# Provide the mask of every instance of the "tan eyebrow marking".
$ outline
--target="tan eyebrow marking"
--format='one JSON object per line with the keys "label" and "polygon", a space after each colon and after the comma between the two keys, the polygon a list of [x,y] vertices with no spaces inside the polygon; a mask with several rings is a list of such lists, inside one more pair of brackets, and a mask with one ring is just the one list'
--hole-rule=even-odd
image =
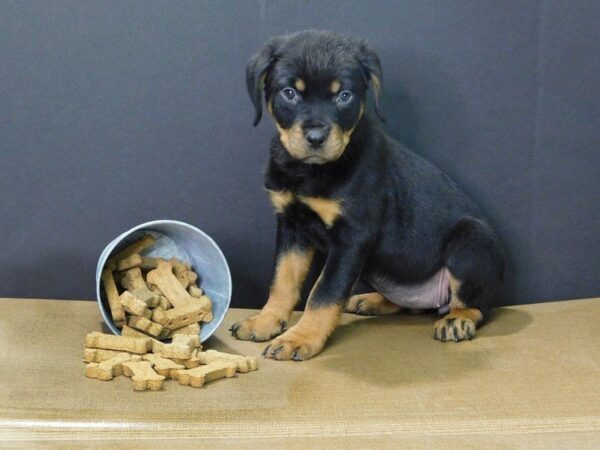
{"label": "tan eyebrow marking", "polygon": [[341,82],[337,79],[333,81],[332,82],[330,85],[330,91],[334,94],[335,94],[339,91],[341,87]]}
{"label": "tan eyebrow marking", "polygon": [[295,82],[295,87],[298,91],[303,92],[305,91],[306,85],[304,80],[300,78],[298,78]]}

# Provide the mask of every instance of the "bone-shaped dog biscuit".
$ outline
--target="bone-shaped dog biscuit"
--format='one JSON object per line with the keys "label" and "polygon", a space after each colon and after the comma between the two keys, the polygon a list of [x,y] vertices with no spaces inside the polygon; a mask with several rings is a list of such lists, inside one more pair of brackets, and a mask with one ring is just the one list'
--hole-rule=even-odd
{"label": "bone-shaped dog biscuit", "polygon": [[158,374],[163,376],[166,378],[172,378],[178,370],[185,369],[185,366],[174,362],[173,360],[161,357],[160,355],[150,353],[143,356],[143,359],[152,363],[154,369]]}
{"label": "bone-shaped dog biscuit", "polygon": [[147,307],[146,303],[141,300],[136,296],[129,291],[124,291],[120,296],[120,300],[122,304],[125,311],[129,314],[138,316],[142,316],[148,319],[152,318],[152,311]]}
{"label": "bone-shaped dog biscuit", "polygon": [[206,383],[222,378],[234,376],[236,371],[236,364],[230,361],[220,360],[218,361],[214,361],[206,365],[187,370],[179,370],[175,375],[178,382],[182,385],[189,385],[193,387],[201,387]]}
{"label": "bone-shaped dog biscuit", "polygon": [[135,337],[149,339],[151,342],[151,351],[154,353],[159,353],[163,346],[168,345],[150,336],[148,336],[140,331],[134,329],[124,324],[122,331],[122,336]]}
{"label": "bone-shaped dog biscuit", "polygon": [[152,342],[147,338],[142,338],[123,336],[116,336],[97,332],[93,332],[86,335],[85,343],[86,347],[99,348],[103,349],[123,351],[139,354],[144,354],[151,350],[152,346]]}
{"label": "bone-shaped dog biscuit", "polygon": [[114,322],[117,327],[121,327],[125,319],[125,313],[119,297],[118,291],[112,273],[109,269],[104,269],[101,274],[101,278],[108,302],[110,311]]}
{"label": "bone-shaped dog biscuit", "polygon": [[[86,365],[85,375],[90,378],[93,378],[105,381],[112,380],[113,378],[122,374],[122,363],[132,360],[132,355],[125,353],[126,354],[116,355],[109,359],[99,363],[92,362]],[[141,358],[138,355],[137,358]]]}
{"label": "bone-shaped dog biscuit", "polygon": [[201,329],[200,325],[198,323],[194,323],[184,327],[171,331],[167,337],[171,338],[178,334],[191,335],[197,335],[200,333]]}
{"label": "bone-shaped dog biscuit", "polygon": [[196,348],[201,348],[201,345],[199,336],[181,335],[175,335],[173,338],[172,343],[164,345],[160,351],[160,355],[165,358],[184,359],[190,359],[192,355],[192,351]]}
{"label": "bone-shaped dog biscuit", "polygon": [[128,326],[156,337],[160,336],[163,332],[164,328],[161,324],[156,323],[141,316],[129,316],[127,324]]}
{"label": "bone-shaped dog biscuit", "polygon": [[154,322],[158,323],[171,330],[175,330],[194,323],[202,321],[207,322],[212,320],[212,314],[210,302],[207,297],[203,297],[192,303],[166,310],[159,309],[154,311],[152,319]]}
{"label": "bone-shaped dog biscuit", "polygon": [[151,246],[157,241],[152,235],[147,234],[140,239],[134,242],[124,249],[115,255],[110,257],[107,261],[107,267],[112,271],[116,270],[118,266],[119,261],[128,257],[134,254],[139,253]]}
{"label": "bone-shaped dog biscuit", "polygon": [[173,265],[173,271],[175,276],[178,280],[184,289],[187,289],[191,285],[195,283],[198,278],[197,274],[182,264],[180,263]]}
{"label": "bone-shaped dog biscuit", "polygon": [[148,289],[148,286],[144,280],[140,267],[135,267],[124,272],[123,278],[121,280],[121,285],[141,300],[146,303],[147,306],[152,307],[157,305],[161,297]]}
{"label": "bone-shaped dog biscuit", "polygon": [[192,285],[188,286],[188,293],[193,297],[199,298],[203,296],[203,290],[195,285],[191,284]]}
{"label": "bone-shaped dog biscuit", "polygon": [[147,282],[157,286],[164,295],[174,307],[182,306],[191,303],[193,299],[182,285],[174,274],[172,265],[168,262],[161,261],[156,268],[148,273],[146,278]]}
{"label": "bone-shaped dog biscuit", "polygon": [[191,369],[199,366],[200,364],[200,360],[198,356],[199,352],[201,351],[197,348],[193,350],[192,349],[191,356],[189,359],[179,359],[173,358],[172,360],[176,363],[180,365],[182,365],[187,369]]}
{"label": "bone-shaped dog biscuit", "polygon": [[145,361],[136,361],[134,362],[130,361],[122,363],[123,375],[132,378],[134,390],[138,391],[149,390],[160,390],[164,384],[165,377],[156,373],[152,368],[152,363]]}
{"label": "bone-shaped dog biscuit", "polygon": [[164,295],[174,307],[173,310],[163,312],[159,311],[155,312],[153,320],[172,330],[177,329],[195,322],[203,321],[207,322],[213,319],[211,301],[205,296],[198,298],[192,297],[181,284],[173,273],[172,265],[168,262],[160,262],[157,268],[147,274],[147,282],[157,286]]}
{"label": "bone-shaped dog biscuit", "polygon": [[[129,355],[131,353],[112,350],[101,349],[89,348],[84,349],[83,361],[87,363],[93,362],[98,363],[105,361],[119,355]],[[123,328],[128,328],[125,324]]]}
{"label": "bone-shaped dog biscuit", "polygon": [[239,355],[224,353],[213,350],[208,350],[205,352],[199,352],[198,355],[201,364],[208,364],[214,361],[227,361],[235,363],[238,372],[244,373],[258,369],[258,358],[256,357],[243,356]]}
{"label": "bone-shaped dog biscuit", "polygon": [[124,271],[132,268],[137,267],[144,270],[150,270],[156,268],[158,264],[162,259],[158,258],[146,257],[136,253],[130,256],[119,261],[118,268],[119,271]]}

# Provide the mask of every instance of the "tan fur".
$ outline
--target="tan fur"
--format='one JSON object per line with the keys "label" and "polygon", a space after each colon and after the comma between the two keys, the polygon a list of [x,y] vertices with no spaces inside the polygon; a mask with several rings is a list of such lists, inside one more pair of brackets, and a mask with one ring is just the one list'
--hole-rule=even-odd
{"label": "tan fur", "polygon": [[450,312],[434,324],[434,337],[442,341],[454,340],[456,342],[467,339],[472,339],[476,333],[476,328],[483,318],[481,311],[475,308],[468,308],[459,296],[461,282],[450,273],[449,282],[451,297],[449,304]]}
{"label": "tan fur", "polygon": [[325,341],[331,334],[338,325],[342,310],[341,304],[334,304],[329,306],[314,308],[309,306],[305,311],[297,325],[299,331],[310,341],[321,340]]}
{"label": "tan fur", "polygon": [[337,79],[333,81],[332,82],[330,85],[330,89],[331,93],[335,94],[338,93],[341,87],[341,82]]}
{"label": "tan fur", "polygon": [[460,299],[458,293],[462,283],[451,274],[450,273],[449,279],[449,283],[451,295],[451,299],[449,305],[451,309],[456,309],[465,308],[465,304]]}
{"label": "tan fur", "polygon": [[298,199],[314,211],[321,219],[327,227],[331,227],[334,223],[342,214],[342,201],[340,200],[317,197],[313,197],[299,196]]}
{"label": "tan fur", "polygon": [[283,129],[280,125],[276,123],[277,129],[280,135],[280,139],[283,145],[290,155],[297,159],[305,158],[308,154],[308,145],[305,140],[303,131],[300,124],[296,123],[288,129]]}
{"label": "tan fur", "polygon": [[293,194],[288,191],[276,191],[268,190],[271,202],[273,205],[275,210],[279,213],[283,213],[288,204],[293,201]]}
{"label": "tan fur", "polygon": [[294,87],[295,85],[296,90],[297,90],[300,92],[304,92],[306,88],[306,85],[304,80],[300,78],[298,78],[295,82]]}
{"label": "tan fur", "polygon": [[300,299],[301,289],[310,268],[314,252],[310,250],[291,250],[281,255],[276,264],[275,273],[267,302],[261,311],[245,320],[235,324],[236,329],[235,334],[238,339],[262,341],[269,339],[283,331],[294,307]]}
{"label": "tan fur", "polygon": [[310,300],[308,307],[297,324],[272,341],[271,345],[266,348],[264,354],[266,357],[280,360],[297,359],[307,359],[315,355],[321,351],[328,337],[338,325],[342,310],[342,305],[338,303],[326,306],[314,308],[310,306]]}
{"label": "tan fur", "polygon": [[367,293],[355,295],[351,297],[346,306],[345,311],[362,315],[385,315],[394,314],[403,308],[386,299],[384,296],[377,292],[373,292],[371,293]]}
{"label": "tan fur", "polygon": [[286,130],[276,123],[277,129],[280,135],[280,139],[285,149],[289,152],[291,156],[297,159],[304,159],[311,156],[317,156],[323,159],[320,163],[337,160],[343,153],[349,141],[354,128],[344,133],[337,124],[334,124],[322,148],[317,152],[311,149],[304,136],[304,133],[300,124],[296,123]]}
{"label": "tan fur", "polygon": [[456,309],[452,309],[446,317],[452,316],[450,317],[456,318],[470,320],[476,324],[480,322],[483,318],[481,311],[475,308],[464,308],[460,309],[458,308]]}
{"label": "tan fur", "polygon": [[293,250],[281,255],[278,259],[273,282],[270,291],[270,296],[263,310],[264,312],[273,314],[286,320],[300,298],[300,291],[310,268],[313,256],[313,250],[302,251]]}

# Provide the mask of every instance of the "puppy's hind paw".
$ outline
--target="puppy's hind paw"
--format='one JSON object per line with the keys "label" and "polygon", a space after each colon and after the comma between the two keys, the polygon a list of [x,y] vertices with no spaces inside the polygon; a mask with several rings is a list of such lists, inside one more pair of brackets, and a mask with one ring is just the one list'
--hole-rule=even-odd
{"label": "puppy's hind paw", "polygon": [[452,341],[457,342],[465,340],[470,340],[475,337],[476,331],[476,326],[475,322],[467,318],[455,317],[450,317],[446,316],[435,323],[434,328],[434,339],[444,342],[452,340]]}

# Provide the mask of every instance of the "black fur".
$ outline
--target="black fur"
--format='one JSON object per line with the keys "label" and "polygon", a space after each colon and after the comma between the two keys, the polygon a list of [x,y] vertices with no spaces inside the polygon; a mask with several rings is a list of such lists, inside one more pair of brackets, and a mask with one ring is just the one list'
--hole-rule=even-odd
{"label": "black fur", "polygon": [[[484,315],[496,300],[504,270],[504,260],[498,239],[480,211],[442,171],[386,135],[367,113],[361,115],[361,105],[365,104],[369,81],[375,90],[376,112],[381,119],[380,101],[382,73],[378,56],[365,42],[328,32],[307,31],[272,39],[251,61],[247,70],[247,86],[256,110],[255,125],[260,120],[262,112],[262,92],[272,105],[272,113],[279,126],[285,129],[296,123],[317,123],[336,124],[344,131],[354,129],[347,147],[339,159],[313,164],[293,157],[283,145],[279,135],[272,140],[265,185],[268,190],[291,192],[296,195],[342,200],[343,214],[329,229],[316,214],[301,202],[292,202],[278,217],[277,254],[292,248],[313,248],[327,255],[320,283],[311,296],[310,308],[347,301],[358,278],[368,279],[375,274],[408,285],[423,282],[445,266],[462,284],[460,296],[467,306],[478,308]],[[328,88],[333,79],[341,79],[343,88],[352,91],[354,103],[339,107]],[[286,86],[293,86],[296,77],[305,80],[307,88],[301,99],[290,102],[280,94]]]}

